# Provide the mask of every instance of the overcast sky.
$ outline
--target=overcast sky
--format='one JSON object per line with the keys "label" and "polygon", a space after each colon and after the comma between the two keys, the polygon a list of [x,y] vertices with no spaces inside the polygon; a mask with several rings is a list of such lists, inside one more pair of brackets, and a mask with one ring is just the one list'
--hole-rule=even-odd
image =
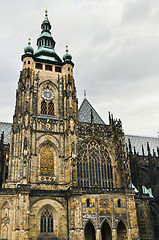
{"label": "overcast sky", "polygon": [[24,48],[27,44],[29,36],[31,39],[32,47],[36,50],[36,41],[40,33],[40,27],[44,17],[44,13],[46,6],[48,9],[48,14],[52,27],[52,35],[56,43],[55,50],[61,58],[65,52],[65,46],[69,44],[69,51],[73,57],[73,62],[75,63],[74,74],[79,102],[79,107],[83,99],[83,91],[87,90],[87,98],[105,122],[108,123],[108,111],[111,111],[115,118],[120,118],[123,124],[123,128],[126,134],[142,135],[149,136],[157,136],[159,131],[159,22],[159,0],[26,0],[1,0],[0,29],[0,44],[1,48],[0,55],[0,121],[5,121],[12,122],[12,116],[14,112],[15,102],[15,94],[19,77],[19,73],[22,67],[21,57]]}

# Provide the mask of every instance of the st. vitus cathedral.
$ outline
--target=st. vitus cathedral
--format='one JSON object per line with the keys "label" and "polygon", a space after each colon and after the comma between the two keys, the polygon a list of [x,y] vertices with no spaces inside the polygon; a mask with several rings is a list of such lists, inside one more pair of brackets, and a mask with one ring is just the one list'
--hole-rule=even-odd
{"label": "st. vitus cathedral", "polygon": [[[44,21],[41,25],[41,33],[37,41],[37,50],[32,49],[30,41],[24,51],[22,58],[23,65],[18,84],[16,95],[16,104],[12,127],[8,124],[11,129],[11,134],[9,143],[4,142],[5,130],[2,134],[0,145],[0,181],[1,185],[0,194],[0,240],[42,240],[46,239],[67,240],[120,240],[159,239],[159,184],[159,149],[151,149],[152,138],[146,141],[146,151],[144,144],[140,153],[133,144],[133,136],[125,136],[122,127],[121,121],[113,118],[112,114],[109,114],[109,124],[105,124],[98,114],[85,97],[79,109],[73,72],[74,64],[67,48],[62,60],[55,51],[55,41],[50,33],[51,27],[46,10]],[[4,123],[0,123],[1,128]]]}

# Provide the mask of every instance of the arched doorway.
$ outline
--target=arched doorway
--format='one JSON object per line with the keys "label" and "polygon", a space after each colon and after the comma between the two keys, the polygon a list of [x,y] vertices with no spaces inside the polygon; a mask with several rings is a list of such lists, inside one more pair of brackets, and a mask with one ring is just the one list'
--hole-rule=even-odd
{"label": "arched doorway", "polygon": [[90,221],[86,224],[85,229],[85,240],[96,240],[96,235],[95,230],[93,225]]}
{"label": "arched doorway", "polygon": [[105,220],[104,223],[102,225],[101,230],[102,240],[111,240],[112,238],[111,229],[109,225]]}
{"label": "arched doorway", "polygon": [[47,198],[38,201],[34,203],[31,207],[30,212],[30,216],[29,221],[32,222],[36,220],[36,226],[35,224],[31,224],[29,225],[30,229],[30,236],[29,234],[30,239],[44,240],[48,239],[52,240],[53,239],[67,239],[67,220],[66,211],[62,204],[55,200]]}
{"label": "arched doorway", "polygon": [[127,234],[127,230],[125,224],[121,221],[120,221],[117,228],[117,239],[120,240],[127,240],[128,239]]}

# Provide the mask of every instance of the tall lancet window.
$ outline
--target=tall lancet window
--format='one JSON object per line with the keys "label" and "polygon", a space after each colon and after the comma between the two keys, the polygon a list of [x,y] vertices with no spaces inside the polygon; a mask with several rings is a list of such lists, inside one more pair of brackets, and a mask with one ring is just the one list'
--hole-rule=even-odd
{"label": "tall lancet window", "polygon": [[54,152],[52,147],[48,144],[47,144],[43,146],[40,151],[40,173],[43,175],[53,175],[54,173]]}
{"label": "tall lancet window", "polygon": [[44,211],[41,215],[40,230],[41,233],[46,233],[53,232],[53,217],[51,212],[47,209],[47,210]]}
{"label": "tall lancet window", "polygon": [[50,103],[49,101],[48,108],[48,114],[50,115],[54,115],[54,105],[52,101]]}
{"label": "tall lancet window", "polygon": [[43,100],[41,103],[41,114],[47,114],[47,105],[45,101]]}

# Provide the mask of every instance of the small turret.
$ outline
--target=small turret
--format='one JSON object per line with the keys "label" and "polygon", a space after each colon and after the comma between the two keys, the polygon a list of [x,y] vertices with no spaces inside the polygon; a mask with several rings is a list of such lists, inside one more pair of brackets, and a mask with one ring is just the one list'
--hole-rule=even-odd
{"label": "small turret", "polygon": [[29,38],[28,46],[24,48],[24,53],[27,54],[33,55],[34,51],[35,50],[31,47],[31,43],[30,40],[32,39]]}
{"label": "small turret", "polygon": [[34,50],[31,46],[31,44],[30,39],[31,41],[30,37],[29,40],[28,44],[24,49],[24,53],[21,58],[21,59],[23,62],[23,69],[29,68],[33,68],[34,66],[34,62],[33,58]]}
{"label": "small turret", "polygon": [[73,67],[74,65],[73,61],[72,63],[72,58],[71,54],[68,53],[68,46],[66,46],[66,52],[63,56],[64,64],[71,64]]}

